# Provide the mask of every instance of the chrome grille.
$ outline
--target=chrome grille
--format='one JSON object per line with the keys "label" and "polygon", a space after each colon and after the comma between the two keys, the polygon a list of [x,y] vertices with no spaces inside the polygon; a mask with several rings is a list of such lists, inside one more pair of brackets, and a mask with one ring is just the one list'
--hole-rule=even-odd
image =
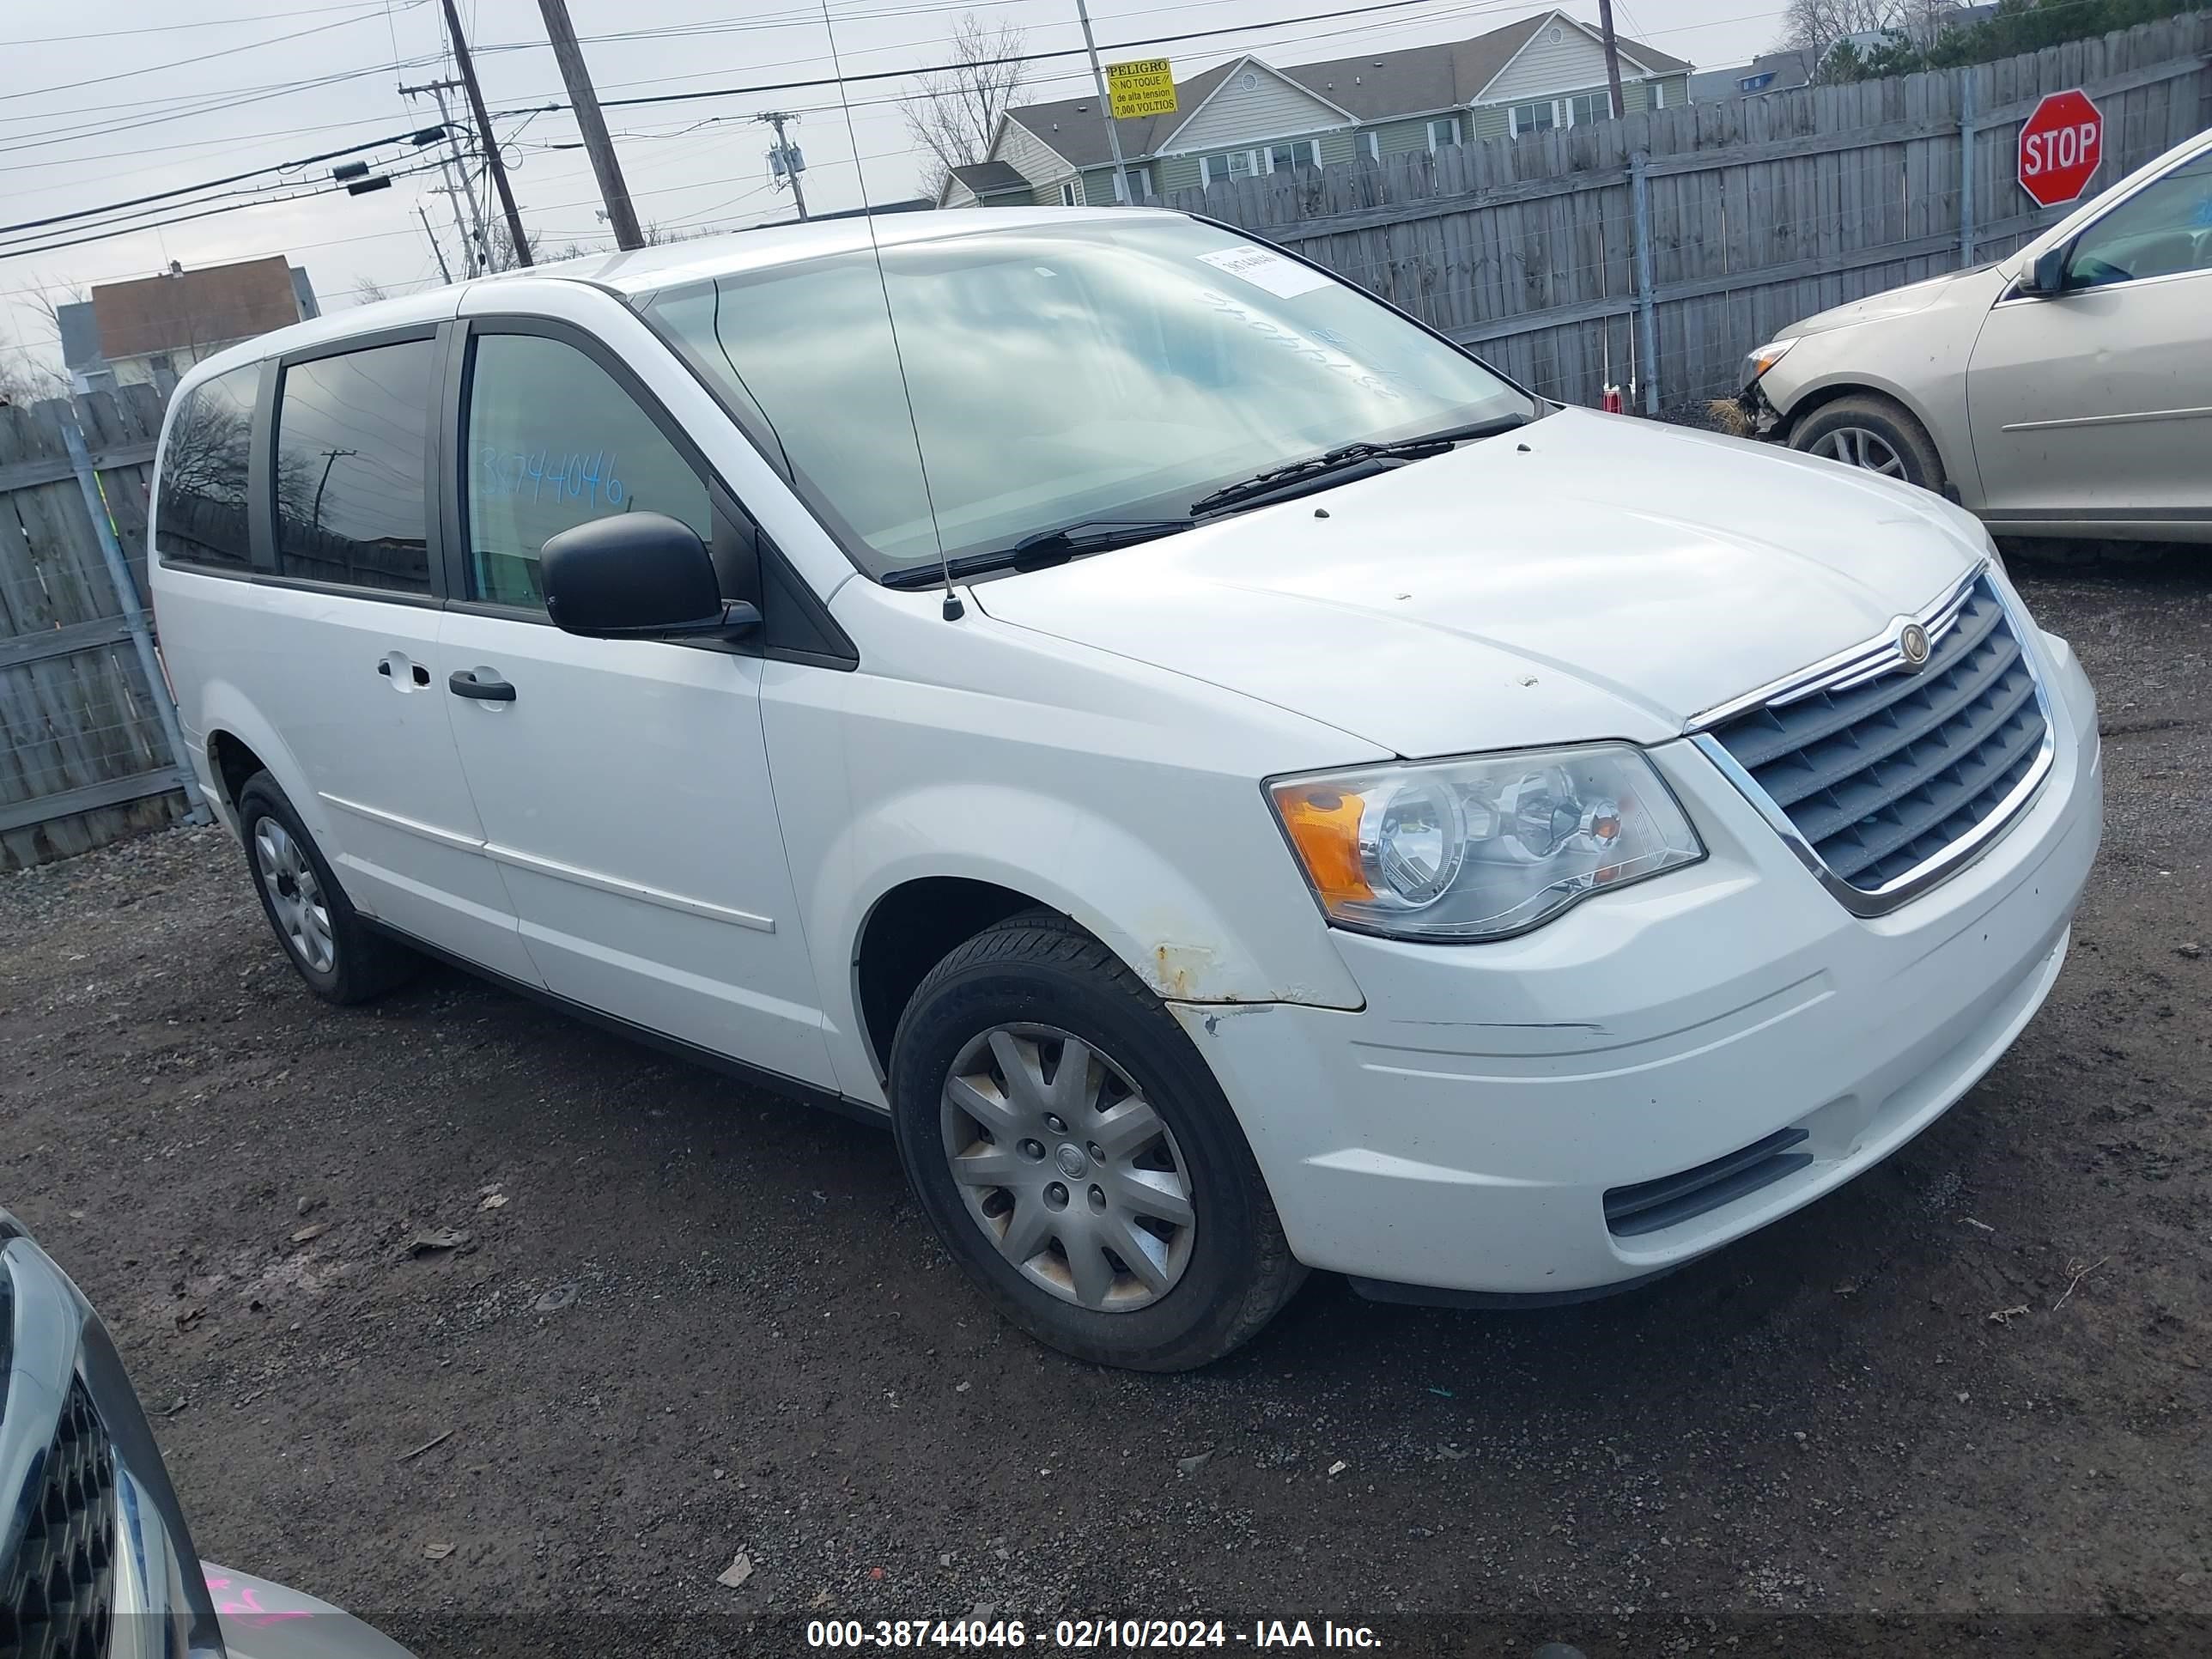
{"label": "chrome grille", "polygon": [[116,1482],[112,1445],[82,1382],[73,1380],[50,1443],[26,1498],[23,1534],[12,1560],[0,1561],[0,1654],[23,1659],[104,1659],[108,1653],[113,1608]]}
{"label": "chrome grille", "polygon": [[1724,754],[1738,782],[1769,817],[1786,823],[1817,868],[1869,902],[1851,904],[1862,911],[1901,902],[1980,843],[2024,799],[2048,763],[2051,732],[2035,678],[2004,602],[1986,574],[1977,574],[1918,619],[1929,641],[1925,665],[1911,672],[1900,641],[1905,618],[1891,634],[1746,707],[1733,708],[1707,723],[1705,737]]}

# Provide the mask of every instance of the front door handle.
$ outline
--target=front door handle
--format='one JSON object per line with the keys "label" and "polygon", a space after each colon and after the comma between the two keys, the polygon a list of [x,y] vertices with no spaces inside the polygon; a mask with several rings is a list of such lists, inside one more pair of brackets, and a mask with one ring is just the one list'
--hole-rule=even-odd
{"label": "front door handle", "polygon": [[512,684],[487,670],[482,678],[474,671],[454,671],[449,677],[448,688],[453,694],[470,699],[499,702],[514,702],[517,692]]}

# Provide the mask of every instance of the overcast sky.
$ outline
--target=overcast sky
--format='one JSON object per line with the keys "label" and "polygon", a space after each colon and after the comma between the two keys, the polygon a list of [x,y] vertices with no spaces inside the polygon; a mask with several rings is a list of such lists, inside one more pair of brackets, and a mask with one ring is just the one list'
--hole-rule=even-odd
{"label": "overcast sky", "polygon": [[[439,0],[12,0],[0,75],[0,224],[91,208],[393,135],[435,119],[434,106],[396,89],[448,73]],[[640,219],[683,229],[735,228],[791,214],[789,198],[766,185],[767,131],[749,118],[768,107],[799,111],[810,206],[819,210],[913,197],[921,171],[895,104],[908,82],[879,80],[851,87],[850,136],[834,88],[817,88],[606,111]],[[173,258],[193,267],[280,252],[306,268],[326,310],[353,303],[363,279],[400,292],[439,281],[418,201],[459,269],[453,209],[433,172],[374,194],[276,204],[33,255],[0,255],[0,349],[58,361],[37,293],[155,272]],[[571,15],[602,100],[830,77],[833,39],[817,0],[570,0]],[[1180,77],[1248,49],[1280,64],[1468,37],[1545,9],[1500,0],[1441,0],[1370,17],[1297,21],[1365,0],[1093,0],[1093,21],[1103,57],[1170,56]],[[591,173],[566,114],[498,115],[563,97],[536,0],[459,0],[526,226],[542,244],[610,246]],[[829,0],[835,47],[848,77],[937,62],[962,11],[1018,27],[1032,52],[1081,46],[1072,0]],[[1615,0],[1618,27],[1702,67],[1739,63],[1770,44],[1779,29],[1779,0]],[[1069,95],[1089,86],[1088,67],[1077,58],[1033,65],[1024,100]],[[1240,33],[1171,46],[1137,46],[1146,37],[1230,27]],[[234,188],[328,178],[328,161],[295,174],[265,174]],[[1596,0],[1566,8],[1594,21]]]}

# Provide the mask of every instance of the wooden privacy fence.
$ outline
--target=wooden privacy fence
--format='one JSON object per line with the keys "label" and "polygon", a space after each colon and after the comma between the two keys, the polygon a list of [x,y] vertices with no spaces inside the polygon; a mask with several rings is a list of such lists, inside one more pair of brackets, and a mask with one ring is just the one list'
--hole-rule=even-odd
{"label": "wooden privacy fence", "polygon": [[164,405],[152,387],[135,386],[24,407],[0,407],[0,871],[78,853],[129,832],[204,811],[185,771],[173,709],[155,664],[145,590],[147,489]]}
{"label": "wooden privacy fence", "polygon": [[2081,86],[2105,117],[2104,159],[2084,198],[2212,123],[2212,14],[2197,13],[1978,66],[1643,113],[1566,130],[1236,180],[1173,194],[1166,203],[1249,228],[1378,293],[1549,397],[1594,405],[1606,384],[1639,385],[1647,410],[1735,391],[1741,356],[1802,317],[1888,288],[2008,254],[2072,209],[2038,210],[2015,182],[2018,131],[2043,94]]}

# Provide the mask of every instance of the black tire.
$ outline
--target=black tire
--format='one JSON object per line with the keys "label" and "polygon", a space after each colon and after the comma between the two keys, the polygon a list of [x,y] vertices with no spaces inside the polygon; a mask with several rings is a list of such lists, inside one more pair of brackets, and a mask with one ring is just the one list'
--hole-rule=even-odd
{"label": "black tire", "polygon": [[1790,435],[1790,447],[1802,453],[1822,453],[1822,447],[1854,430],[1871,434],[1887,447],[1900,465],[1902,472],[1893,474],[1924,489],[1940,492],[1947,477],[1939,453],[1926,429],[1905,407],[1889,398],[1873,393],[1855,393],[1824,404],[1794,425]]}
{"label": "black tire", "polygon": [[[349,902],[326,861],[283,791],[266,771],[254,773],[238,794],[236,809],[249,876],[270,927],[287,958],[310,989],[325,1000],[341,1006],[368,1001],[413,975],[422,959],[364,924]],[[333,960],[319,967],[291,937],[278,914],[278,900],[263,877],[256,837],[264,819],[280,826],[312,869],[326,918]]]}
{"label": "black tire", "polygon": [[[1007,919],[958,946],[927,976],[902,1014],[893,1044],[890,1089],[899,1157],[924,1209],[946,1249],[1011,1321],[1045,1344],[1084,1360],[1140,1370],[1174,1371],[1199,1367],[1229,1353],[1261,1329],[1302,1284],[1306,1270],[1291,1257],[1264,1182],[1229,1104],[1191,1042],[1147,987],[1094,938],[1061,915],[1036,910]],[[1146,1305],[1121,1311],[1094,1311],[1041,1289],[986,1236],[953,1176],[944,1132],[943,1100],[951,1067],[965,1048],[994,1026],[1048,1025],[1079,1038],[1127,1075],[1166,1126],[1182,1158],[1195,1222],[1180,1278]]]}

